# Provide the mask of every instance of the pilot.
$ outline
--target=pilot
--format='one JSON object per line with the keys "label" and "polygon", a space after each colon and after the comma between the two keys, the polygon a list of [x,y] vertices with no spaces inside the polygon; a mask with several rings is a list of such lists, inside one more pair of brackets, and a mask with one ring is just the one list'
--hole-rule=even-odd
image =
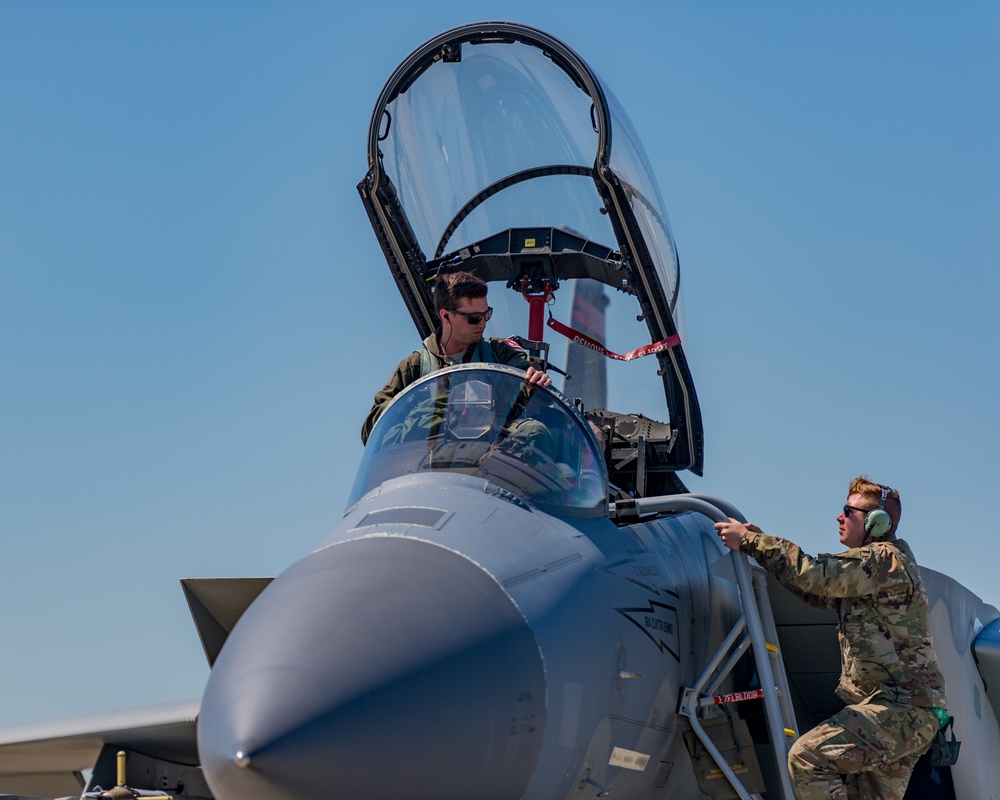
{"label": "pilot", "polygon": [[927,595],[910,546],[895,535],[902,509],[898,492],[859,476],[850,482],[848,499],[837,519],[844,553],[811,557],[793,543],[732,519],[714,525],[726,547],[748,554],[805,602],[838,612],[842,672],[836,694],[848,705],[829,719],[802,736],[792,745],[788,760],[789,772],[799,800],[902,799],[917,759],[932,746],[940,726],[947,724],[945,684],[929,630]]}
{"label": "pilot", "polygon": [[406,387],[421,377],[454,364],[480,362],[504,364],[526,370],[526,382],[530,384],[545,387],[551,385],[551,378],[542,371],[534,368],[524,351],[507,344],[503,339],[483,337],[486,323],[493,314],[487,302],[487,284],[470,272],[456,272],[439,276],[433,288],[434,305],[441,327],[423,341],[421,350],[416,351],[401,361],[383,388],[375,394],[373,405],[362,426],[361,437],[365,445],[378,418],[390,401]]}

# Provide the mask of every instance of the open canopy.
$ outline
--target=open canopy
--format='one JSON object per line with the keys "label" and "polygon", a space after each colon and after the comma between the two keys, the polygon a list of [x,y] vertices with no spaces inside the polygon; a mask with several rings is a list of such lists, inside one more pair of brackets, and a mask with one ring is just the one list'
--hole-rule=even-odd
{"label": "open canopy", "polygon": [[678,258],[660,194],[642,147],[624,111],[586,63],[566,45],[543,32],[518,24],[489,22],[464,26],[441,34],[414,51],[393,73],[374,107],[368,140],[368,172],[358,188],[395,280],[422,339],[436,328],[430,288],[439,271],[470,270],[491,283],[490,302],[497,310],[493,325],[500,333],[542,339],[542,312],[618,353],[665,341],[657,353],[633,360],[610,359],[560,335],[549,335],[548,361],[572,374],[561,388],[568,397],[579,397],[587,408],[608,408],[670,422],[646,428],[658,432],[637,444],[651,452],[637,457],[665,471],[688,469],[701,474],[703,453],[701,416],[683,348]]}

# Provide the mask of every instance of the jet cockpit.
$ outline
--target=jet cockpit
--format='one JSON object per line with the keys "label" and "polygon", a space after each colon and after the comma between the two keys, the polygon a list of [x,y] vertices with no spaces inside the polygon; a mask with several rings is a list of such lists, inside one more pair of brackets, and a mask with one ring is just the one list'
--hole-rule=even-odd
{"label": "jet cockpit", "polygon": [[[618,102],[589,66],[569,47],[542,31],[513,23],[485,22],[454,28],[424,43],[398,67],[384,87],[373,110],[368,137],[368,171],[358,189],[397,286],[422,339],[437,327],[430,288],[440,272],[470,270],[489,283],[494,332],[520,335],[525,348],[551,365],[556,386],[608,434],[611,482],[641,496],[684,491],[674,473],[685,468],[701,475],[703,460],[702,420],[683,346],[679,262],[660,192],[633,126]],[[388,420],[379,422],[383,444]]]}
{"label": "jet cockpit", "polygon": [[453,472],[481,478],[507,492],[514,502],[526,501],[562,516],[589,517],[606,515],[607,489],[605,454],[595,432],[556,392],[526,384],[520,371],[510,367],[470,364],[447,369],[424,377],[388,406],[369,440],[349,501],[349,506],[393,476],[433,471]]}

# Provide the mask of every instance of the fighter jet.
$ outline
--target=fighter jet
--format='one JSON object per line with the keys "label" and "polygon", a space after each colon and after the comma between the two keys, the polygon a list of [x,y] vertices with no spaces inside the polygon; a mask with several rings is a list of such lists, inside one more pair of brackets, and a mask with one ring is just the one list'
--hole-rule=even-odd
{"label": "fighter jet", "polygon": [[[183,585],[213,671],[201,702],[0,731],[0,791],[38,796],[124,796],[125,792],[223,800],[304,800],[313,798],[557,800],[609,796],[625,798],[775,797],[794,800],[783,765],[790,741],[836,708],[836,620],[795,600],[741,555],[722,550],[711,525],[741,512],[723,499],[689,494],[677,473],[703,469],[703,432],[693,380],[684,352],[679,261],[662,199],[635,131],[607,86],[571,48],[544,32],[519,24],[488,22],[448,30],[417,48],[396,68],[375,104],[368,137],[368,170],[358,188],[389,267],[420,338],[434,331],[430,285],[440,273],[468,269],[490,283],[496,323],[540,362],[571,374],[549,389],[526,385],[522,371],[492,364],[463,364],[425,375],[391,401],[369,437],[343,519],[313,549],[274,580],[186,581]],[[954,726],[917,768],[907,797],[984,798],[1000,786],[1000,613],[948,578],[925,569],[937,650],[947,677]]]}

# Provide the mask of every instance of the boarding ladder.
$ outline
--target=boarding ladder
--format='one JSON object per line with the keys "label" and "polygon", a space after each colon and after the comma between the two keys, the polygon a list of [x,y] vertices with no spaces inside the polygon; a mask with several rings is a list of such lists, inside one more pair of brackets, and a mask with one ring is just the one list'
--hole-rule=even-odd
{"label": "boarding ladder", "polygon": [[[766,586],[766,573],[758,567],[752,567],[748,556],[738,551],[729,551],[744,611],[693,686],[682,690],[678,713],[687,718],[695,734],[741,800],[753,800],[761,795],[749,793],[703,728],[698,713],[699,709],[718,704],[753,699],[763,699],[768,733],[772,745],[781,800],[796,800],[786,766],[789,745],[798,735],[786,674],[778,643],[777,633]],[[746,519],[736,508],[724,500],[704,494],[681,494],[657,497],[639,497],[613,503],[610,510],[613,516],[621,517],[680,511],[695,511],[708,517],[714,522],[726,522],[730,517],[745,523]],[[719,696],[715,692],[749,647],[752,652],[760,685],[759,689]]]}

